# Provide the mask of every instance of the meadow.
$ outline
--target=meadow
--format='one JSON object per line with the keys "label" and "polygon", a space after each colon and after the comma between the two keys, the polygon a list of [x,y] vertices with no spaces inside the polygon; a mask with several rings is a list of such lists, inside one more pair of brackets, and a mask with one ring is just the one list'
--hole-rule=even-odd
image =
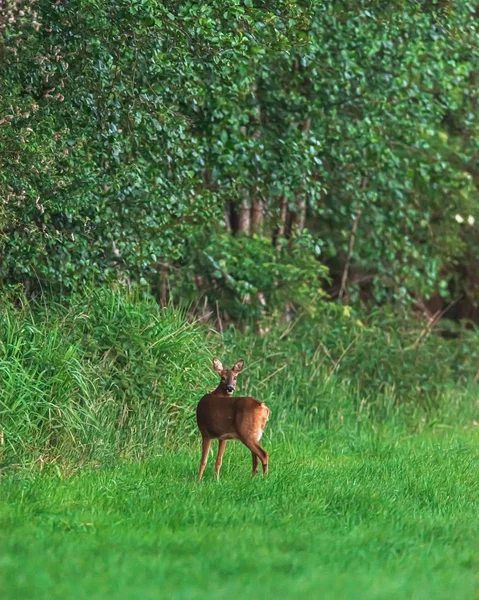
{"label": "meadow", "polygon": [[[347,316],[324,314],[320,346],[317,333],[299,323],[270,338],[231,331],[218,335],[173,309],[161,310],[148,299],[105,290],[72,300],[68,305],[10,308],[6,304],[0,312],[1,429],[0,536],[0,596],[5,599],[204,598],[242,597],[291,598],[299,595],[332,599],[478,598],[479,459],[474,355],[467,337],[455,346],[426,335],[416,344],[420,330],[412,325],[401,332],[383,317],[381,327]],[[202,485],[196,482],[200,451],[193,410],[201,394],[217,383],[209,362],[213,352],[228,361],[244,356],[248,368],[238,386],[268,402],[273,413],[262,445],[270,452],[270,476],[251,478],[250,453],[239,443],[228,444],[220,482],[214,481],[212,455]]]}
{"label": "meadow", "polygon": [[269,440],[264,444],[271,450],[271,475],[250,479],[250,456],[240,445],[230,445],[220,483],[214,482],[211,463],[204,484],[195,483],[198,449],[165,454],[139,463],[119,463],[98,468],[84,467],[67,474],[60,468],[50,468],[41,475],[21,473],[3,479],[0,515],[1,566],[0,589],[2,598],[37,598],[118,599],[258,597],[281,598],[305,597],[379,599],[477,598],[478,542],[479,455],[476,433],[444,431],[410,437],[360,435],[349,438]]}

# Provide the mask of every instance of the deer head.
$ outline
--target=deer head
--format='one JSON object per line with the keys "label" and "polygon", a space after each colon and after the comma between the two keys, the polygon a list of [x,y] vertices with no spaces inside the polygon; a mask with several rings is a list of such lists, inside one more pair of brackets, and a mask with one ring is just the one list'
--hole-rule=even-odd
{"label": "deer head", "polygon": [[221,381],[218,389],[229,396],[233,393],[236,387],[236,383],[237,375],[243,370],[244,364],[243,360],[238,361],[231,369],[225,369],[222,364],[218,359],[213,359],[213,367],[216,372],[220,375]]}

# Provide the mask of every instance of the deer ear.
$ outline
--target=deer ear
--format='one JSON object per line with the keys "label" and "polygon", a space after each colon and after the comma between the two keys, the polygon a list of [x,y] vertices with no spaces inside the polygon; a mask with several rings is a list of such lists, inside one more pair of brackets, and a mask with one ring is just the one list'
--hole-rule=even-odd
{"label": "deer ear", "polygon": [[240,360],[233,366],[232,371],[236,372],[234,373],[239,373],[243,370],[244,366],[244,360]]}
{"label": "deer ear", "polygon": [[213,362],[213,367],[216,372],[220,374],[224,369],[222,364],[220,360],[216,359],[214,359]]}

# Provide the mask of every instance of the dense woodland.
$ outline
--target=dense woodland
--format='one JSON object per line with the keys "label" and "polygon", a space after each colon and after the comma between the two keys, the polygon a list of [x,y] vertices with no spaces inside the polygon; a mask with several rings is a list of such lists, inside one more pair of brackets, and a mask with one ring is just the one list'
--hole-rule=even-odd
{"label": "dense woodland", "polygon": [[442,310],[450,315],[477,320],[479,139],[479,3],[420,0],[368,1],[224,0],[205,3],[146,0],[2,0],[0,22],[0,160],[0,283],[34,297],[43,291],[63,295],[89,284],[114,281],[137,282],[151,289],[161,303],[187,301],[197,310],[235,319],[313,310],[327,298],[350,303],[414,302],[428,317]]}

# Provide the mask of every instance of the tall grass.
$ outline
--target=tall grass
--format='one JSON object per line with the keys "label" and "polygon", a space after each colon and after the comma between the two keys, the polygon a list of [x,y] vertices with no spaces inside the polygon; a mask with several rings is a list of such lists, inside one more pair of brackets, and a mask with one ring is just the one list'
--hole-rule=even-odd
{"label": "tall grass", "polygon": [[[79,457],[125,450],[131,453],[140,453],[152,444],[164,444],[177,433],[178,425],[189,420],[196,397],[208,386],[210,357],[203,331],[190,323],[180,310],[160,310],[153,301],[134,295],[103,289],[72,298],[67,305],[28,306],[15,310],[5,305],[0,312],[0,373],[2,378],[0,397],[0,422],[3,438],[3,454],[8,456],[25,453],[44,454],[41,460],[49,460],[65,452]],[[183,434],[189,433],[187,426],[182,429]]]}
{"label": "tall grass", "polygon": [[479,416],[478,396],[479,335],[472,331],[463,331],[458,339],[448,340],[425,330],[423,323],[410,317],[393,317],[382,314],[363,319],[339,314],[336,305],[326,305],[322,314],[313,320],[303,319],[265,337],[242,335],[232,329],[224,335],[224,347],[234,349],[234,356],[242,355],[250,367],[246,372],[255,392],[282,411],[281,421],[291,423],[293,417],[304,426],[341,427],[346,423],[417,423],[438,420],[467,423]]}
{"label": "tall grass", "polygon": [[155,454],[186,443],[196,434],[194,407],[203,393],[216,385],[216,376],[210,368],[213,353],[227,363],[244,357],[247,367],[239,382],[239,393],[250,393],[266,401],[273,411],[268,432],[279,438],[295,429],[317,438],[350,424],[354,429],[381,424],[424,427],[431,423],[471,422],[476,418],[478,385],[474,381],[478,355],[477,338],[472,332],[458,342],[442,341],[436,336],[422,336],[418,323],[378,318],[367,321],[339,314],[337,308],[327,308],[314,320],[302,320],[262,337],[229,329],[222,337],[202,324],[192,322],[186,312],[173,308],[160,309],[153,300],[127,291],[104,288],[74,296],[64,304],[23,305],[17,309],[5,300],[0,308],[0,457],[5,464],[25,459],[49,462],[64,458],[74,460]]}

